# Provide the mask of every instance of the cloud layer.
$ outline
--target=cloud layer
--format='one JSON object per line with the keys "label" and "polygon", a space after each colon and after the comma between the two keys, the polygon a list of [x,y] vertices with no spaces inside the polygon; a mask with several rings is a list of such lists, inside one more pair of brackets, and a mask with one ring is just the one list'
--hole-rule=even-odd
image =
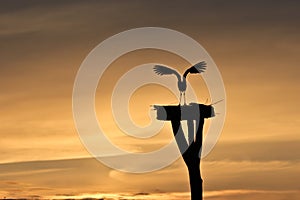
{"label": "cloud layer", "polygon": [[[224,80],[227,94],[227,113],[226,123],[219,142],[209,156],[203,160],[202,168],[207,199],[296,199],[299,195],[299,135],[300,91],[299,68],[299,1],[261,1],[191,1],[187,3],[180,1],[133,1],[129,2],[121,1],[1,1],[0,5],[0,111],[0,172],[0,197],[24,197],[60,195],[79,195],[83,193],[114,193],[119,197],[123,191],[130,195],[141,192],[146,192],[152,195],[136,196],[146,199],[153,195],[165,195],[172,199],[185,198],[189,189],[186,168],[181,160],[163,170],[144,175],[126,174],[105,167],[90,156],[81,143],[74,126],[72,112],[72,90],[75,77],[81,63],[88,53],[103,40],[112,35],[131,28],[147,26],[165,27],[180,31],[192,37],[205,47],[217,64]],[[185,60],[167,52],[148,50],[132,52],[119,58],[109,67],[99,85],[96,96],[96,111],[110,139],[121,148],[138,152],[152,151],[165,145],[172,137],[169,124],[156,136],[148,141],[128,138],[115,126],[110,109],[110,96],[112,88],[120,76],[133,67],[148,62],[156,62],[165,63],[181,71],[189,64]],[[136,92],[130,104],[133,117],[140,124],[146,124],[149,105],[154,103],[177,102],[177,98],[160,89],[148,86]],[[201,78],[190,76],[189,81],[196,89],[201,101],[211,101]],[[175,195],[186,195],[181,197]]]}

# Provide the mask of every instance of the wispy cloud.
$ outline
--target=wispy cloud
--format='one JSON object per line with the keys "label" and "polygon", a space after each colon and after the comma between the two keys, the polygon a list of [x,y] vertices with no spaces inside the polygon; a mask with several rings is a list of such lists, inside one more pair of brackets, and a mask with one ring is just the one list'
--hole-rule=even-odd
{"label": "wispy cloud", "polygon": [[[38,174],[45,174],[51,172],[56,172],[64,170],[69,170],[67,169],[61,169],[57,168],[59,169],[43,169],[31,170],[21,171],[9,172],[0,174],[0,177],[6,177],[4,178],[15,177],[13,178],[20,176],[28,176]],[[18,182],[6,182],[10,184],[16,183]]]}
{"label": "wispy cloud", "polygon": [[300,193],[300,191],[298,190],[284,190],[280,191],[268,190],[222,190],[218,191],[209,191],[204,194],[205,198],[213,200],[220,200],[239,199],[243,199],[248,200],[252,199],[263,200],[270,199],[275,200],[279,200],[283,198],[287,198],[289,199],[296,200]]}
{"label": "wispy cloud", "polygon": [[[72,194],[73,193],[67,194],[61,194],[46,196],[40,196],[41,198],[50,199],[84,199],[88,198],[101,199],[99,198],[116,200],[120,199],[129,200],[155,200],[159,199],[164,200],[186,200],[190,199],[190,193],[188,192],[166,193],[162,192],[156,193],[146,193],[142,192],[140,193],[84,193],[76,195]],[[284,198],[287,198],[291,200],[296,200],[300,193],[300,190],[287,190],[283,191],[265,190],[222,190],[218,191],[209,191],[204,193],[204,198],[212,200],[225,200],[236,199],[236,200],[240,199],[249,200],[253,199],[262,200],[270,199],[275,200],[280,200]]]}
{"label": "wispy cloud", "polygon": [[[145,174],[130,174],[114,170],[106,167],[93,158],[86,159],[77,159],[13,163],[0,165],[2,185],[1,187],[8,191],[21,190],[25,187],[27,192],[30,188],[37,188],[33,191],[29,192],[25,194],[45,195],[66,194],[79,195],[83,192],[93,194],[112,192],[135,192],[148,192],[152,193],[157,191],[170,193],[175,192],[189,192],[188,175],[187,170],[182,160],[180,160],[168,167],[159,171]],[[244,161],[240,162],[220,161],[205,161],[202,165],[202,172],[206,194],[208,197],[217,198],[217,194],[209,191],[227,191],[222,195],[228,196],[241,190],[242,195],[248,195],[249,191],[265,190],[267,191],[275,189],[279,191],[298,189],[300,163],[282,161],[262,162],[254,162]],[[45,192],[43,188],[49,188]],[[42,188],[42,190],[37,189]]]}

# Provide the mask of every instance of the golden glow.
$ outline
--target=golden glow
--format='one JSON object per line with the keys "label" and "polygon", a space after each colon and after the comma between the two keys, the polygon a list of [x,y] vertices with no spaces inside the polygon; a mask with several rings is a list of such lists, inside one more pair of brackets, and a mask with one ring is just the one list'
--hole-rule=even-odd
{"label": "golden glow", "polygon": [[[188,178],[185,166],[181,159],[161,171],[140,175],[117,172],[102,165],[89,154],[81,143],[76,131],[72,114],[72,90],[75,77],[81,63],[89,52],[102,41],[112,35],[130,28],[144,26],[161,26],[175,29],[193,37],[206,48],[218,66],[224,80],[227,96],[227,115],[225,124],[220,140],[212,152],[203,161],[202,166],[206,197],[214,200],[239,199],[280,199],[285,198],[293,200],[299,196],[300,165],[299,132],[300,95],[299,68],[299,16],[295,18],[299,5],[288,4],[280,5],[276,3],[262,7],[258,2],[244,6],[240,4],[234,5],[230,3],[219,6],[207,2],[195,3],[173,6],[162,2],[159,6],[149,2],[121,3],[116,4],[107,1],[88,4],[83,2],[63,3],[59,5],[55,2],[36,5],[27,2],[16,5],[1,3],[0,20],[0,48],[1,52],[0,67],[0,137],[0,197],[33,198],[35,194],[44,197],[94,197],[100,198],[102,194],[108,194],[115,198],[123,192],[129,195],[141,192],[164,196],[185,195],[189,191]],[[162,147],[172,139],[170,124],[167,123],[160,133],[148,140],[134,139],[123,134],[114,122],[110,106],[110,97],[114,86],[119,78],[130,69],[143,63],[158,62],[171,66],[181,72],[191,64],[171,53],[151,49],[129,52],[111,64],[100,81],[96,93],[96,110],[98,119],[110,140],[121,148],[136,152],[148,152]],[[177,103],[177,97],[158,85],[148,85],[138,89],[130,100],[130,113],[137,124],[144,125],[149,122],[150,104]],[[200,76],[190,76],[189,80],[201,102],[213,103]],[[143,199],[150,198],[148,194]]]}

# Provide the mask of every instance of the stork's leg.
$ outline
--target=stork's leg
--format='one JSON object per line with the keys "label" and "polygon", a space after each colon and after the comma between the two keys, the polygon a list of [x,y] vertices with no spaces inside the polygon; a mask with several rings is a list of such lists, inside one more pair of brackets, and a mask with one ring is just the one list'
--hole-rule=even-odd
{"label": "stork's leg", "polygon": [[186,105],[186,101],[185,92],[183,92],[184,101],[184,105]]}
{"label": "stork's leg", "polygon": [[182,92],[180,92],[180,94],[179,105],[181,105]]}

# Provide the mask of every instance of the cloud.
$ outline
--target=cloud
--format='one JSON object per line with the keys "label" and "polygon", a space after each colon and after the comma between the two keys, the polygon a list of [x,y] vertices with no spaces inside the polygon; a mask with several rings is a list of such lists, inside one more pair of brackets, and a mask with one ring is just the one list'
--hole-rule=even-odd
{"label": "cloud", "polygon": [[260,162],[273,161],[279,161],[298,162],[300,159],[300,149],[298,140],[288,141],[290,140],[283,140],[281,141],[277,140],[273,141],[271,140],[263,140],[243,141],[239,140],[235,141],[229,141],[219,142],[213,150],[205,160],[210,161],[218,161],[222,160],[235,161],[256,161]]}
{"label": "cloud", "polygon": [[218,162],[202,162],[202,171],[204,178],[205,186],[207,190],[223,190],[240,189],[263,190],[297,190],[298,186],[297,182],[298,182],[300,178],[299,173],[300,166],[300,162],[275,161],[265,162],[242,161],[238,162],[224,161]]}
{"label": "cloud", "polygon": [[22,182],[12,181],[0,181],[0,185],[1,189],[0,194],[0,198],[11,198],[16,197],[16,194],[19,198],[24,197],[22,198],[37,197],[42,197],[38,195],[35,193],[37,192],[41,194],[43,193],[41,192],[48,192],[52,189],[51,188],[43,187],[36,187],[30,184]]}
{"label": "cloud", "polygon": [[[103,198],[104,199],[110,199],[114,200],[121,199],[128,200],[132,199],[141,200],[155,200],[159,199],[164,200],[185,200],[190,199],[190,192],[165,193],[161,192],[153,193],[146,193],[142,192],[140,193],[87,193],[75,195],[76,194],[60,194],[47,196],[43,196],[42,198],[49,199],[85,199],[90,198],[99,199]],[[288,198],[290,200],[296,200],[300,193],[300,191],[298,190],[274,191],[270,190],[271,191],[263,190],[221,190],[219,191],[209,191],[204,193],[204,198],[212,200],[232,200],[230,199],[239,200],[237,199],[250,200],[254,199],[261,200],[271,199],[274,200],[279,200]]]}
{"label": "cloud", "polygon": [[1,9],[0,14],[1,18],[0,23],[3,27],[0,31],[0,38],[3,37],[8,39],[22,37],[23,34],[25,36],[31,33],[33,33],[32,37],[39,37],[39,33],[54,33],[57,31],[65,31],[70,29],[77,22],[73,22],[66,20],[71,16],[75,15],[76,11],[80,7],[80,3],[75,1],[67,3],[68,2],[60,2],[60,3],[48,1],[42,2],[35,2],[34,4],[29,1],[24,3],[5,3]]}
{"label": "cloud", "polygon": [[[4,191],[25,190],[28,195],[45,195],[66,194],[78,195],[82,193],[87,193],[132,192],[153,192],[158,191],[170,193],[175,192],[189,192],[188,173],[186,167],[181,159],[177,161],[172,165],[158,171],[144,174],[133,174],[121,172],[109,168],[92,158],[86,158],[84,159],[75,159],[61,160],[9,163],[0,165],[2,183],[5,187]],[[260,162],[254,162],[244,161],[240,162],[220,161],[203,161],[201,166],[205,189],[212,196],[210,191],[231,190],[276,190],[281,191],[298,189],[300,163],[282,161]],[[47,192],[42,188],[48,188]],[[33,192],[32,188],[36,188]],[[31,188],[30,192],[27,191]]]}
{"label": "cloud", "polygon": [[221,190],[219,191],[210,191],[205,193],[205,198],[212,200],[221,200],[238,199],[251,200],[249,199],[263,200],[267,199],[278,200],[285,198],[289,199],[296,200],[298,195],[300,194],[300,190],[287,190],[283,191],[265,190]]}
{"label": "cloud", "polygon": [[[53,172],[57,172],[63,170],[69,170],[67,169],[41,169],[37,170],[32,170],[22,171],[12,172],[2,173],[0,176],[1,177],[7,177],[5,178],[20,176],[25,176],[37,174],[43,174]],[[9,181],[5,183],[12,184],[16,184],[18,183],[13,181]]]}

